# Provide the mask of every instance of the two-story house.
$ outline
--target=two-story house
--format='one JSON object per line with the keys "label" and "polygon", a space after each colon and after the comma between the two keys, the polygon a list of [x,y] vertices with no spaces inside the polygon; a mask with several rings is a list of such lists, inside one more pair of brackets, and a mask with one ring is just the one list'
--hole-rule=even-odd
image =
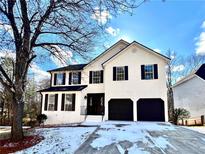
{"label": "two-story house", "polygon": [[55,69],[49,71],[51,75],[51,87],[40,91],[42,95],[42,112],[48,116],[47,124],[75,123],[87,120],[103,121],[106,120],[118,120],[141,121],[168,121],[167,98],[166,75],[166,66],[170,59],[163,55],[158,53],[151,49],[135,41],[131,43],[129,43],[123,40],[120,40],[97,57],[87,64],[70,65],[65,67]]}

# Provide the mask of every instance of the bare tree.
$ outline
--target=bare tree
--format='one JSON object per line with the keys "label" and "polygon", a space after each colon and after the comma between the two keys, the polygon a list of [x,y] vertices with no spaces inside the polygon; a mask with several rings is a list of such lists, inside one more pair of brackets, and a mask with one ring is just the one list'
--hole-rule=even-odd
{"label": "bare tree", "polygon": [[194,54],[191,55],[186,58],[185,57],[184,63],[186,67],[186,70],[184,72],[184,76],[188,75],[189,74],[194,71],[196,71],[204,62],[205,64],[205,55],[203,56],[198,55]]}
{"label": "bare tree", "polygon": [[182,58],[179,56],[177,56],[176,52],[172,51],[173,50],[168,49],[167,53],[165,54],[171,59],[167,67],[167,85],[168,91],[167,89],[168,107],[168,115],[169,121],[173,121],[174,107],[174,101],[172,85],[176,82],[176,78],[180,76],[181,71],[174,71],[174,68],[182,63]]}
{"label": "bare tree", "polygon": [[[28,69],[31,63],[36,56],[40,54],[39,50],[42,52],[47,51],[60,59],[63,57],[61,52],[57,48],[59,47],[66,51],[71,51],[83,56],[90,50],[96,38],[103,30],[103,21],[109,17],[109,15],[115,16],[120,12],[127,12],[132,11],[133,8],[139,6],[143,0],[137,5],[135,0],[57,0],[0,0],[0,20],[6,31],[0,33],[0,50],[10,50],[15,53],[15,59],[13,72],[14,80],[11,79],[3,67],[0,64],[0,83],[8,90],[12,97],[12,110],[13,114],[12,127],[12,140],[20,140],[23,138],[22,123],[24,104],[24,95]],[[99,22],[94,22],[91,17],[97,21]],[[8,35],[7,31],[12,35]]]}

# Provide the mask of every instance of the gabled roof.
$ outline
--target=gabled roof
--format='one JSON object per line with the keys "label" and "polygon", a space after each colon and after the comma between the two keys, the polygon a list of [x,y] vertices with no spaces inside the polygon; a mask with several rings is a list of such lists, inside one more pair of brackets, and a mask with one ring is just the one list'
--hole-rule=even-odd
{"label": "gabled roof", "polygon": [[125,45],[126,43],[128,47],[130,43],[129,43],[126,41],[122,39],[120,40],[107,49],[95,58],[88,63],[87,66],[89,65],[104,55],[108,52],[114,47],[121,42],[125,43]]}
{"label": "gabled roof", "polygon": [[78,64],[74,65],[70,65],[63,67],[51,70],[47,71],[49,72],[60,71],[70,71],[81,70],[88,64]]}
{"label": "gabled roof", "polygon": [[131,45],[136,44],[142,47],[143,48],[147,49],[147,50],[151,52],[149,53],[152,53],[163,58],[164,59],[170,61],[168,60],[172,60],[170,58],[163,55],[159,53],[144,45],[138,42],[134,41],[133,42],[129,44],[129,45],[122,49],[114,55],[104,62],[101,64],[103,65],[109,61],[114,58],[119,54],[124,51],[131,46]]}
{"label": "gabled roof", "polygon": [[175,87],[193,78],[197,76],[198,77],[202,79],[203,80],[205,80],[205,64],[203,64],[196,70],[195,70],[188,75],[183,78],[174,84],[172,87]]}
{"label": "gabled roof", "polygon": [[148,51],[149,51],[149,52],[161,57],[162,58],[168,61],[171,59],[159,53],[144,45],[138,42],[134,41],[132,43],[128,43],[127,41],[121,39],[106,50],[98,56],[92,60],[87,64],[83,64],[69,65],[65,67],[58,68],[56,69],[50,70],[47,72],[62,71],[68,71],[83,70],[85,66],[86,67],[88,66],[95,61],[100,58],[108,52],[118,44],[122,42],[126,44],[127,45],[123,48],[121,50],[111,57],[106,61],[101,64],[104,65],[104,64],[112,59],[125,50],[130,46],[134,44],[138,44],[136,45],[140,46]]}
{"label": "gabled roof", "polygon": [[202,78],[204,81],[205,79],[205,64],[202,64],[200,68],[197,70],[195,74]]}
{"label": "gabled roof", "polygon": [[80,85],[78,86],[65,86],[51,87],[41,90],[37,91],[40,92],[46,92],[61,91],[80,91],[87,87],[87,85]]}

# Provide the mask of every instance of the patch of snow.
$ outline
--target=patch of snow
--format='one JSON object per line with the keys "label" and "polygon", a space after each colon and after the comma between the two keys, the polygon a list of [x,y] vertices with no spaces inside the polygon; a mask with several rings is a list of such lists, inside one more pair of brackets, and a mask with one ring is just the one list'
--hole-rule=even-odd
{"label": "patch of snow", "polygon": [[60,127],[58,128],[42,128],[37,130],[37,133],[42,136],[44,136],[45,139],[43,140],[38,144],[30,148],[17,152],[15,153],[18,154],[29,154],[33,153],[44,154],[62,153],[60,154],[66,153],[64,154],[73,153],[88,137],[96,128],[97,127]]}
{"label": "patch of snow", "polygon": [[205,134],[205,126],[199,126],[189,127],[185,126],[184,128],[190,129],[191,130],[196,131],[200,133]]}
{"label": "patch of snow", "polygon": [[139,146],[136,145],[132,146],[132,147],[128,149],[128,153],[131,154],[151,154],[149,152],[145,151],[142,150],[144,149],[137,147]]}
{"label": "patch of snow", "polygon": [[159,136],[161,137],[154,138],[154,141],[157,147],[159,147],[161,149],[165,149],[169,147],[173,147],[171,148],[176,149],[175,147],[170,144],[166,138]]}
{"label": "patch of snow", "polygon": [[125,154],[125,150],[122,148],[120,144],[117,144],[117,148],[120,153],[121,154]]}
{"label": "patch of snow", "polygon": [[134,143],[135,143],[133,149],[132,148],[130,148],[132,152],[135,148],[136,150],[137,145],[136,144],[137,142],[141,142],[151,148],[153,147],[157,147],[163,150],[169,147],[174,148],[168,141],[166,136],[162,136],[158,137],[154,136],[151,136],[149,132],[161,132],[166,131],[175,130],[175,127],[169,123],[141,122],[121,122],[123,123],[116,122],[118,123],[112,122],[105,122],[100,124],[100,129],[95,133],[100,136],[94,140],[91,144],[92,147],[98,149],[114,143],[114,144],[118,144],[121,141],[128,141]]}

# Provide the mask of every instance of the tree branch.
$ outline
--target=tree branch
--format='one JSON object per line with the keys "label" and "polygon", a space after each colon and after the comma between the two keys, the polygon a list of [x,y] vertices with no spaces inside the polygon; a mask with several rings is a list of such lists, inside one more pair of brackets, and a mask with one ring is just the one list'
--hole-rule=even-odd
{"label": "tree branch", "polygon": [[0,71],[5,78],[12,87],[13,85],[13,83],[5,71],[1,65],[0,66]]}

